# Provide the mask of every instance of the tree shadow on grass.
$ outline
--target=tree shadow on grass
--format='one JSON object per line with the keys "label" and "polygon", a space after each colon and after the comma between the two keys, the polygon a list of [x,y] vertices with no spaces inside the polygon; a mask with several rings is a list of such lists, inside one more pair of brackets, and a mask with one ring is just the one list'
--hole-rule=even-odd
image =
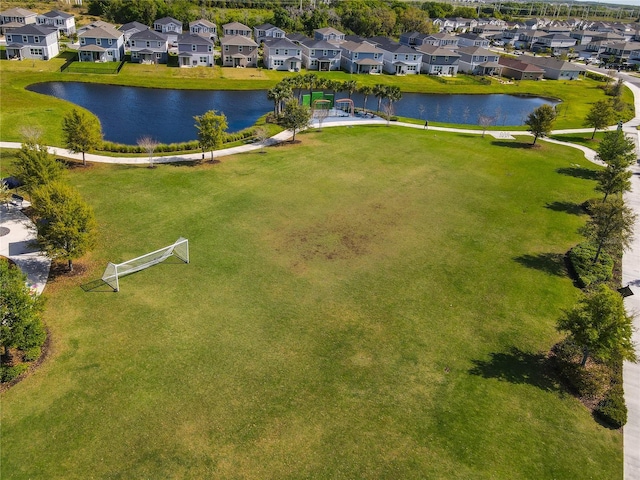
{"label": "tree shadow on grass", "polygon": [[598,175],[597,171],[582,167],[578,166],[573,166],[569,167],[557,168],[556,172],[564,175],[573,176],[573,177],[588,180],[597,180]]}
{"label": "tree shadow on grass", "polygon": [[499,147],[504,147],[516,149],[532,149],[532,144],[528,142],[523,142],[518,140],[506,141],[502,140],[492,141],[492,145]]}
{"label": "tree shadow on grass", "polygon": [[546,391],[559,392],[561,388],[554,375],[548,358],[545,354],[526,352],[512,346],[508,352],[500,353],[490,353],[490,360],[472,360],[474,366],[469,370],[470,374],[489,379],[493,378],[515,384],[528,384]]}
{"label": "tree shadow on grass", "polygon": [[551,203],[546,203],[545,208],[558,212],[562,212],[574,215],[582,215],[587,213],[584,209],[582,205],[571,202],[556,201]]}
{"label": "tree shadow on grass", "polygon": [[526,267],[536,269],[555,276],[563,276],[567,275],[567,270],[564,255],[556,253],[541,253],[537,254],[526,254],[514,258],[515,261]]}

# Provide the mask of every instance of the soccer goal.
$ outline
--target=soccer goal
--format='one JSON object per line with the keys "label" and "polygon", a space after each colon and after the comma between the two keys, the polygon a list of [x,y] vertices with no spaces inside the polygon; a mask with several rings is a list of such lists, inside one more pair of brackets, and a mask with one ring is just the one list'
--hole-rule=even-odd
{"label": "soccer goal", "polygon": [[124,276],[144,269],[162,262],[173,255],[177,257],[186,263],[189,263],[189,245],[187,239],[181,237],[171,245],[122,263],[116,264],[110,262],[107,266],[101,279],[113,288],[115,292],[119,291],[119,278]]}

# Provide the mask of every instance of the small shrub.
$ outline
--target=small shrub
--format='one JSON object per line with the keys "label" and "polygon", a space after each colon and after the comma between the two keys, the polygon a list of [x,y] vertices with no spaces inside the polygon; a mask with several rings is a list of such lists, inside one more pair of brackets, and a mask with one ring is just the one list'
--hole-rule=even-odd
{"label": "small shrub", "polygon": [[586,71],[585,76],[588,78],[605,83],[609,81],[608,76],[589,71]]}
{"label": "small shrub", "polygon": [[23,359],[25,362],[29,362],[37,360],[40,357],[41,353],[41,347],[37,346],[34,346],[24,351],[23,355]]}
{"label": "small shrub", "polygon": [[621,383],[615,383],[610,389],[602,400],[598,404],[594,412],[599,418],[610,425],[615,428],[620,428],[626,424],[627,420],[627,409],[625,401],[623,388]]}
{"label": "small shrub", "polygon": [[26,364],[20,364],[12,366],[0,366],[0,379],[2,383],[9,382],[16,378],[28,369],[29,366]]}
{"label": "small shrub", "polygon": [[614,261],[610,255],[603,251],[601,251],[598,261],[594,264],[592,260],[595,256],[597,251],[597,246],[590,243],[582,243],[571,249],[569,253],[569,261],[576,275],[578,284],[582,287],[586,287],[594,283],[601,282],[605,282],[611,279],[613,274]]}
{"label": "small shrub", "polygon": [[554,355],[553,364],[557,371],[560,378],[576,396],[586,399],[596,399],[603,396],[609,385],[611,374],[611,370],[605,365],[593,363],[589,365],[588,369],[581,366],[579,362],[582,357],[582,349],[570,339],[566,339],[558,344],[552,350]]}

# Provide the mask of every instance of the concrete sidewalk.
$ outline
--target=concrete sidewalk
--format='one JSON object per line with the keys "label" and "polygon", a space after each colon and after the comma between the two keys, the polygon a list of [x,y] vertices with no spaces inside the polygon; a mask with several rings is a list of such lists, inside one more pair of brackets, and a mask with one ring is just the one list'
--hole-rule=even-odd
{"label": "concrete sidewalk", "polygon": [[[35,242],[37,238],[36,228],[32,221],[22,213],[17,206],[10,205],[0,205],[0,254],[14,261],[21,271],[26,274],[29,287],[38,294],[42,293],[46,285],[49,273],[51,261],[47,256],[40,252]],[[26,201],[24,206],[29,206]]]}

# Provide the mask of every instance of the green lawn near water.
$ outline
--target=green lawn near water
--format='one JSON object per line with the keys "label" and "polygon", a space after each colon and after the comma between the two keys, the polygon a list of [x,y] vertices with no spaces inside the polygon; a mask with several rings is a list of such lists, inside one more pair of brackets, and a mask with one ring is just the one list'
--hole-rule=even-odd
{"label": "green lawn near water", "polygon": [[[228,158],[217,164],[142,166],[97,165],[70,170],[69,177],[95,209],[100,226],[100,244],[93,254],[77,263],[77,275],[57,278],[46,287],[46,320],[52,341],[50,356],[33,374],[2,395],[2,479],[170,478],[493,479],[591,479],[622,477],[622,434],[600,426],[577,400],[563,391],[544,367],[543,356],[560,337],[553,327],[562,309],[575,302],[578,292],[566,274],[561,256],[581,239],[576,230],[586,221],[575,206],[593,195],[595,169],[575,150],[541,142],[535,149],[522,142],[381,126],[326,129],[300,134],[301,143]],[[174,259],[122,279],[119,294],[102,287],[85,291],[109,261],[123,261],[172,243],[180,236],[190,239],[190,265]]]}

